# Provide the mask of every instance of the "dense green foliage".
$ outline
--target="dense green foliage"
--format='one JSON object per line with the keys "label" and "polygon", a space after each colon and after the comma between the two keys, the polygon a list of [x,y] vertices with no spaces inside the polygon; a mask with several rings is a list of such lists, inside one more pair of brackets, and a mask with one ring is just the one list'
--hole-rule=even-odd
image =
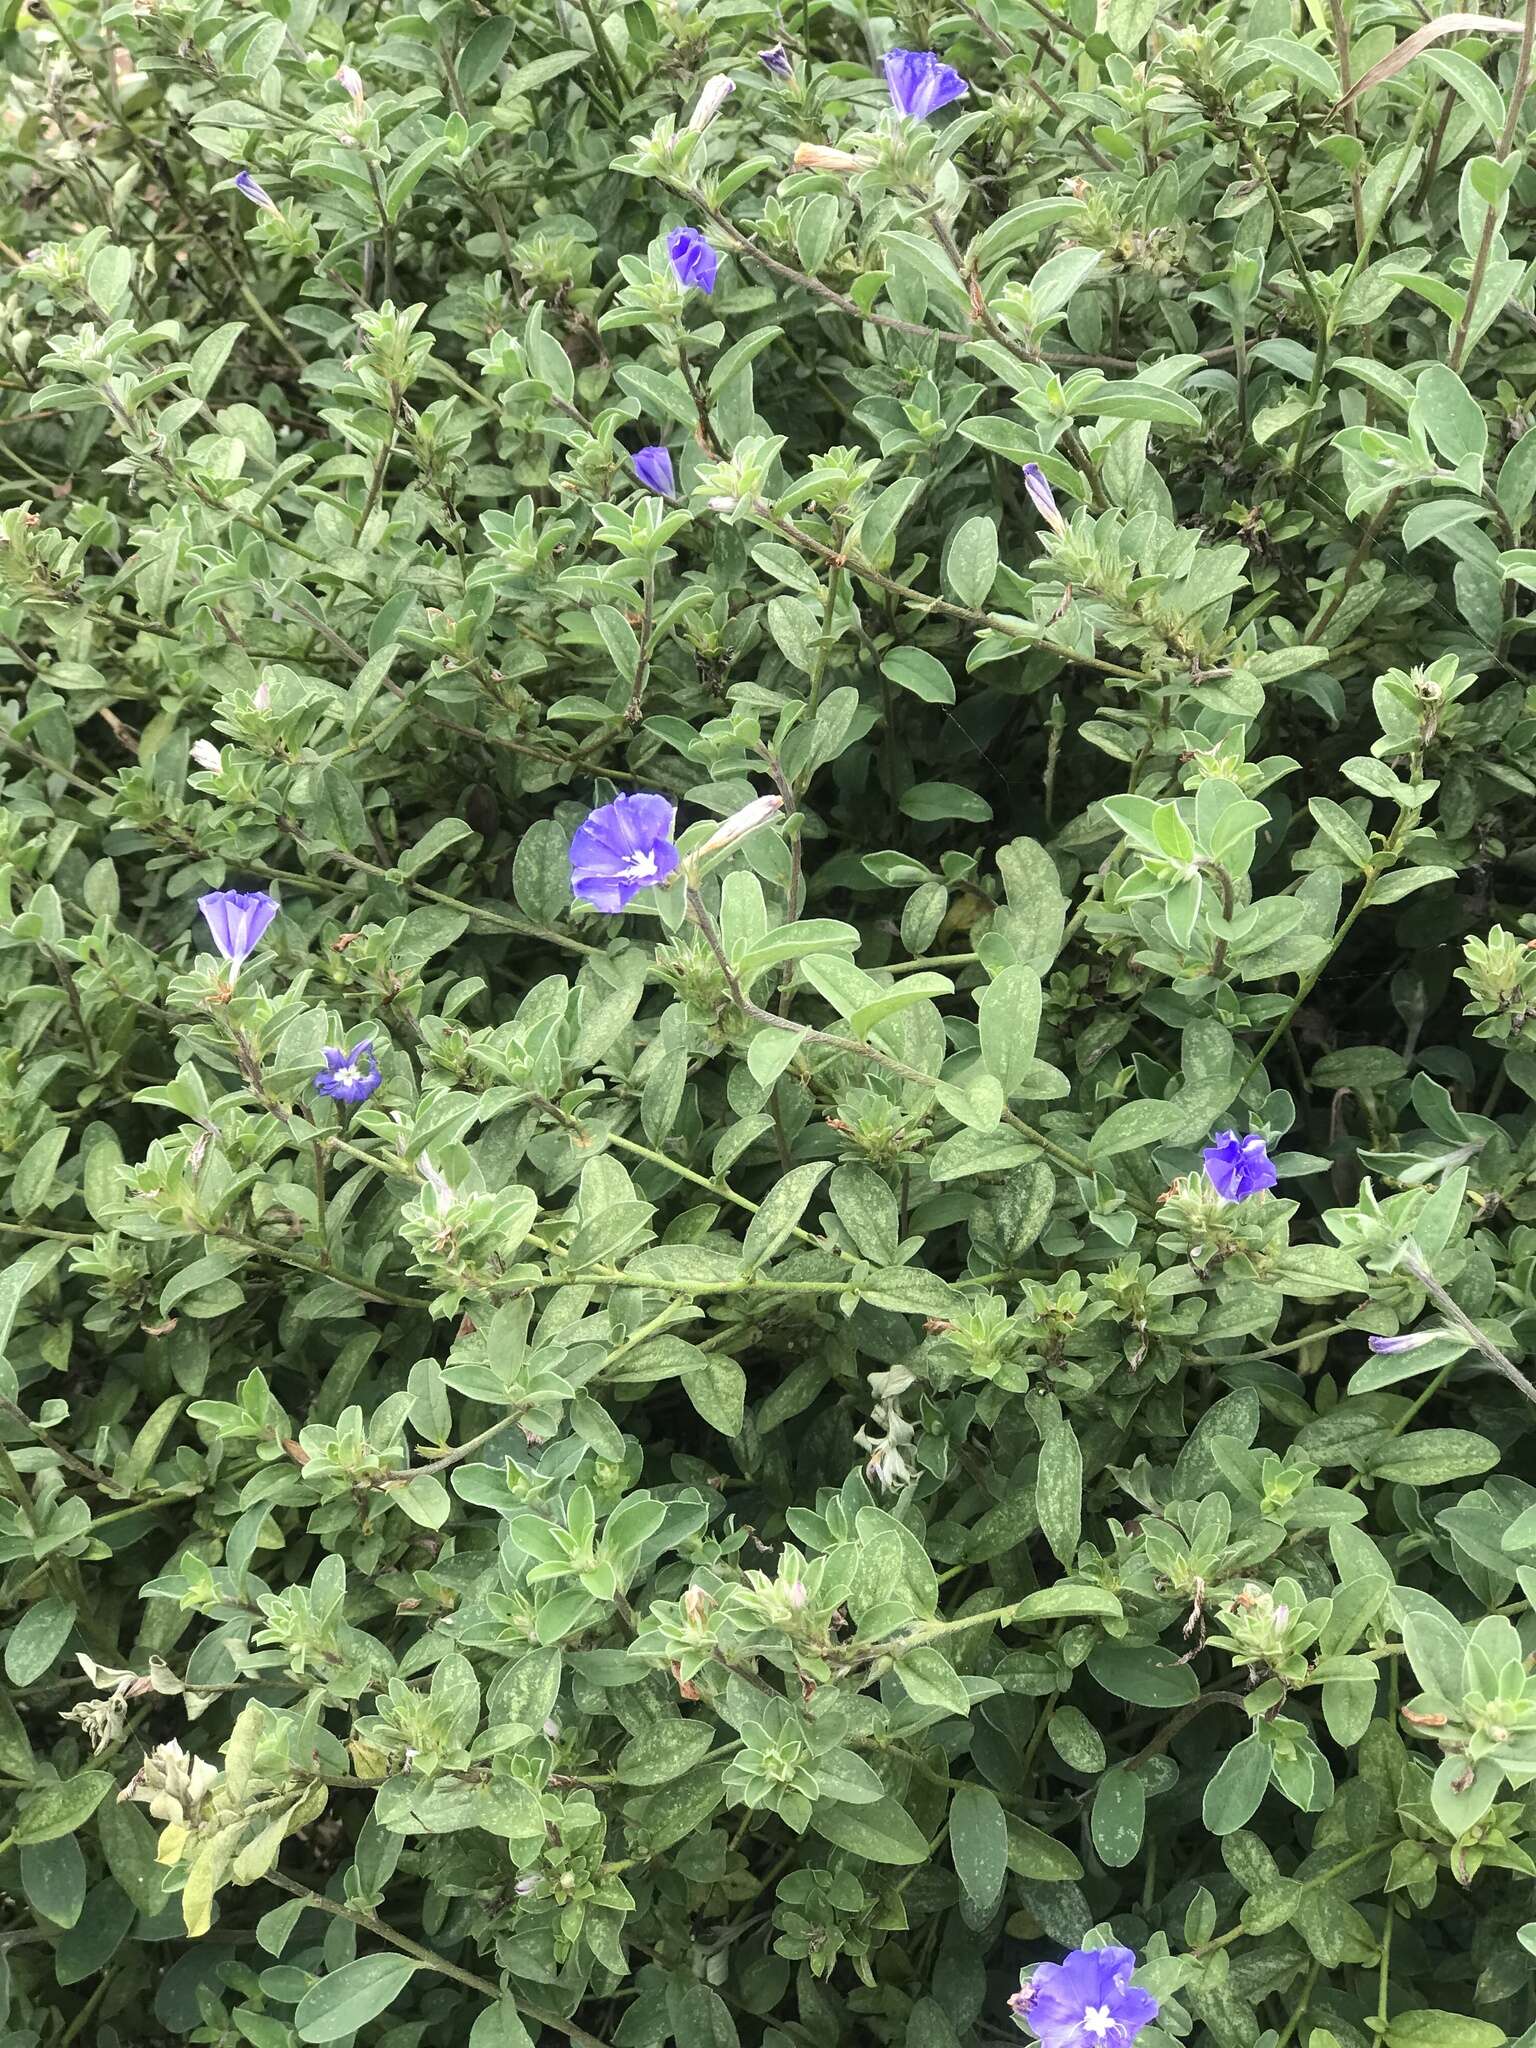
{"label": "dense green foliage", "polygon": [[[615,2048],[943,2048],[1008,2041],[1019,1971],[1110,1928],[1163,2006],[1139,2048],[1481,2048],[1536,2037],[1536,1386],[1536,914],[1536,706],[1520,677],[1536,563],[1528,79],[1535,14],[1432,26],[1390,0],[983,0],[891,18],[762,0],[444,0],[15,0],[0,12],[0,1243],[0,2044],[134,2043]],[[692,875],[605,917],[572,901],[567,846],[590,809],[630,790],[671,797]],[[892,114],[878,64],[891,45],[937,49],[972,85],[932,122]],[[282,909],[237,981],[210,950],[199,895],[267,888]],[[1268,1139],[1279,1188],[1224,1203],[1199,1156],[1221,1129]],[[352,1109],[314,1091],[323,1049],[373,1039],[383,1086]],[[686,223],[722,258],[714,294],[680,289],[664,245]],[[764,794],[783,810],[709,856],[713,824]],[[676,496],[642,490],[627,457],[667,443]]]}

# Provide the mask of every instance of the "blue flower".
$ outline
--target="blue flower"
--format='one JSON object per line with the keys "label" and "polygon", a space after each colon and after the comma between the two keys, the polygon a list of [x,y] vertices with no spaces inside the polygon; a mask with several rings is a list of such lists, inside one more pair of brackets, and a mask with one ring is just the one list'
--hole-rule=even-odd
{"label": "blue flower", "polygon": [[279,904],[265,891],[249,892],[222,890],[199,898],[199,907],[219,952],[236,970],[253,951],[277,913]]}
{"label": "blue flower", "polygon": [[757,52],[759,62],[772,74],[784,80],[793,79],[793,66],[781,43]]}
{"label": "blue flower", "polygon": [[1066,526],[1049,483],[1038,464],[1032,462],[1023,466],[1023,477],[1027,493],[1034,507],[1044,522],[1058,534],[1065,532]]}
{"label": "blue flower", "polygon": [[892,104],[899,114],[924,119],[967,92],[967,83],[955,69],[941,62],[933,52],[894,49],[885,56],[883,63]]}
{"label": "blue flower", "polygon": [[667,236],[665,248],[677,282],[684,288],[695,288],[707,295],[714,291],[719,266],[719,256],[701,233],[692,227],[680,227]]}
{"label": "blue flower", "polygon": [[274,201],[252,174],[245,169],[238,173],[233,182],[236,190],[259,207],[268,212],[276,214],[278,209]]}
{"label": "blue flower", "polygon": [[372,1055],[374,1042],[364,1039],[348,1050],[328,1047],[323,1051],[324,1069],[313,1077],[313,1086],[316,1091],[339,1103],[354,1105],[367,1100],[382,1083],[382,1075]]}
{"label": "blue flower", "polygon": [[1129,1979],[1137,1961],[1132,1951],[1123,1947],[1109,1946],[1091,1950],[1074,1950],[1059,1964],[1040,1964],[1008,2003],[1013,2016],[1036,2035],[1042,2048],[1128,2048],[1159,2012],[1159,2002],[1150,1994],[1132,1985]]}
{"label": "blue flower", "polygon": [[639,890],[666,881],[680,866],[674,838],[676,807],[660,794],[620,795],[614,801],[593,811],[575,833],[570,850],[572,889],[577,898],[600,912],[615,913],[625,910]]}
{"label": "blue flower", "polygon": [[647,489],[659,495],[670,497],[675,494],[675,478],[673,465],[668,448],[658,444],[638,449],[632,458],[632,466],[639,481]]}
{"label": "blue flower", "polygon": [[1202,1151],[1202,1158],[1208,1177],[1217,1194],[1225,1201],[1241,1201],[1275,1186],[1279,1176],[1268,1156],[1263,1136],[1256,1133],[1241,1138],[1231,1130],[1217,1133],[1211,1146]]}

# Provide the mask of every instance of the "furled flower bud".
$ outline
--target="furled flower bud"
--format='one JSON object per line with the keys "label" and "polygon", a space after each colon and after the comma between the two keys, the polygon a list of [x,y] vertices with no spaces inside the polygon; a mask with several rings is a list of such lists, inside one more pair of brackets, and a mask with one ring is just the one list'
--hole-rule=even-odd
{"label": "furled flower bud", "polygon": [[735,82],[728,75],[720,74],[706,82],[688,124],[689,132],[702,132],[714,119],[725,101],[735,89]]}
{"label": "furled flower bud", "polygon": [[1039,466],[1033,462],[1024,465],[1023,474],[1026,490],[1033,506],[1045,523],[1057,534],[1066,532],[1066,523],[1060,512],[1050,485]]}
{"label": "furled flower bud", "polygon": [[246,170],[241,170],[234,180],[235,189],[264,211],[277,216],[279,210],[274,201],[252,174]]}
{"label": "furled flower bud", "polygon": [[220,749],[207,739],[200,739],[193,743],[190,750],[192,759],[201,768],[211,773],[218,774],[222,769],[222,761]]}
{"label": "furled flower bud", "polygon": [[796,148],[792,166],[798,169],[849,175],[872,168],[875,160],[869,157],[814,143],[802,143]]}
{"label": "furled flower bud", "polygon": [[782,44],[777,44],[758,52],[758,61],[774,76],[787,81],[793,78],[793,66]]}
{"label": "furled flower bud", "polygon": [[1446,1333],[1436,1328],[1423,1331],[1389,1336],[1372,1335],[1368,1339],[1368,1347],[1371,1352],[1384,1355],[1397,1355],[1415,1351],[1433,1342]]}
{"label": "furled flower bud", "polygon": [[783,799],[776,794],[756,798],[723,821],[700,849],[697,857],[701,859],[723,851],[755,831],[783,809]]}
{"label": "furled flower bud", "polygon": [[360,75],[355,68],[348,64],[341,64],[333,75],[336,82],[340,84],[352,100],[355,107],[361,110],[364,100],[364,87]]}

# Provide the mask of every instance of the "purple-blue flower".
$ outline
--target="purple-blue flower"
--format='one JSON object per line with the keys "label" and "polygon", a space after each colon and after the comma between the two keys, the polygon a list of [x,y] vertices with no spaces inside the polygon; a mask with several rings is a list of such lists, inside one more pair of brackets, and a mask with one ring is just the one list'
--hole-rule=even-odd
{"label": "purple-blue flower", "polygon": [[782,44],[778,44],[758,52],[758,60],[770,73],[784,80],[790,80],[793,76],[793,66]]}
{"label": "purple-blue flower", "polygon": [[367,1100],[382,1083],[382,1075],[373,1056],[373,1041],[364,1039],[348,1050],[328,1047],[323,1050],[324,1069],[313,1077],[313,1086],[316,1091],[339,1103],[354,1105]]}
{"label": "purple-blue flower", "polygon": [[1279,1176],[1268,1156],[1263,1136],[1256,1133],[1241,1137],[1231,1130],[1217,1133],[1213,1142],[1201,1155],[1208,1177],[1217,1194],[1225,1201],[1241,1201],[1275,1186]]}
{"label": "purple-blue flower", "polygon": [[638,449],[632,458],[632,466],[639,481],[647,489],[659,495],[670,497],[675,494],[675,475],[670,453],[664,445],[656,444]]}
{"label": "purple-blue flower", "polygon": [[1129,2048],[1160,2010],[1157,1999],[1129,1982],[1136,1960],[1132,1950],[1109,1946],[1092,1950],[1074,1950],[1059,1964],[1041,1963],[1008,2003],[1012,2015],[1036,2035],[1042,2048]]}
{"label": "purple-blue flower", "polygon": [[1395,1355],[1413,1352],[1435,1341],[1447,1333],[1442,1330],[1432,1329],[1419,1332],[1385,1336],[1371,1335],[1368,1339],[1368,1349],[1373,1353],[1385,1355]]}
{"label": "purple-blue flower", "polygon": [[199,898],[199,906],[219,953],[237,970],[255,948],[277,913],[279,904],[265,891],[249,892],[222,890]]}
{"label": "purple-blue flower", "polygon": [[668,235],[665,246],[676,279],[682,287],[697,289],[708,296],[714,291],[719,266],[719,256],[702,234],[692,227],[679,227]]}
{"label": "purple-blue flower", "polygon": [[278,209],[274,201],[252,174],[245,169],[238,173],[233,182],[236,190],[263,210],[276,214]]}
{"label": "purple-blue flower", "polygon": [[1067,529],[1050,484],[1038,464],[1031,462],[1023,466],[1023,477],[1027,493],[1037,513],[1050,528],[1059,534]]}
{"label": "purple-blue flower", "polygon": [[899,114],[924,119],[967,92],[967,83],[955,69],[941,62],[933,52],[895,49],[886,54],[883,65],[892,104]]}
{"label": "purple-blue flower", "polygon": [[674,838],[676,807],[660,794],[624,794],[592,812],[575,833],[570,850],[572,889],[577,898],[602,913],[616,913],[625,910],[639,890],[666,881],[680,866]]}

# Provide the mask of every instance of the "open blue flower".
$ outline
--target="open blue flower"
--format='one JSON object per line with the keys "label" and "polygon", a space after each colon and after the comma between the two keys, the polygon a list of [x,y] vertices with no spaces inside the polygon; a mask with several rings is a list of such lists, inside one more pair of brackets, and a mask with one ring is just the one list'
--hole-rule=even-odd
{"label": "open blue flower", "polygon": [[199,907],[218,951],[236,970],[253,951],[277,913],[278,903],[265,891],[249,892],[222,890],[199,898]]}
{"label": "open blue flower", "polygon": [[892,104],[899,114],[925,119],[968,91],[967,83],[954,68],[941,62],[933,52],[892,49],[882,61]]}
{"label": "open blue flower", "polygon": [[667,236],[665,248],[676,279],[683,288],[696,288],[706,295],[713,294],[719,267],[719,256],[702,234],[692,227],[680,227]]}
{"label": "open blue flower", "polygon": [[1225,1201],[1241,1201],[1276,1186],[1279,1174],[1268,1156],[1263,1136],[1256,1133],[1241,1138],[1231,1130],[1217,1133],[1212,1145],[1201,1153],[1208,1177],[1217,1194]]}
{"label": "open blue flower", "polygon": [[316,1091],[339,1103],[354,1105],[367,1100],[382,1083],[382,1075],[373,1056],[373,1041],[364,1039],[348,1050],[328,1047],[323,1050],[323,1070],[315,1075],[312,1084]]}
{"label": "open blue flower", "polygon": [[632,458],[633,469],[640,483],[647,489],[659,495],[670,497],[675,494],[675,475],[670,453],[664,445],[657,444],[638,449]]}
{"label": "open blue flower", "polygon": [[569,853],[574,896],[601,913],[623,912],[640,890],[665,881],[678,870],[679,856],[674,841],[676,806],[660,794],[624,794],[592,812],[575,833]]}
{"label": "open blue flower", "polygon": [[1096,1949],[1071,1951],[1060,1964],[1040,1964],[1008,2003],[1013,2016],[1036,2035],[1042,2048],[1130,2048],[1145,2027],[1159,2015],[1159,2001],[1129,1981],[1137,1959],[1131,1950],[1113,1945]]}

